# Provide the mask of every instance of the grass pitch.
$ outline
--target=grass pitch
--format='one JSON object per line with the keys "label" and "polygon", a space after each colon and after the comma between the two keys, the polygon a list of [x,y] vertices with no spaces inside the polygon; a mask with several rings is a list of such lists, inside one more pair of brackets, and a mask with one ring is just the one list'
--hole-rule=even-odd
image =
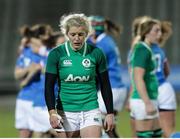
{"label": "grass pitch", "polygon": [[[18,133],[14,126],[15,114],[15,106],[13,102],[13,105],[0,105],[0,138],[16,138],[18,137]],[[125,110],[123,110],[119,115],[117,120],[118,126],[117,125],[117,130],[120,136],[125,138],[128,137],[129,137],[130,139],[131,135],[129,116],[129,112],[128,112]],[[180,131],[180,118],[178,118],[180,115],[180,105],[179,103],[178,108],[176,114],[176,131]],[[11,100],[15,102],[15,97],[14,100]]]}

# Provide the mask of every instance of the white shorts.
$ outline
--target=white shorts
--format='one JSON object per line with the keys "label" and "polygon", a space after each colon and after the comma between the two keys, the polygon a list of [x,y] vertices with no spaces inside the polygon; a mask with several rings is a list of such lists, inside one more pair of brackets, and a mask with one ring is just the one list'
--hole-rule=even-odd
{"label": "white shorts", "polygon": [[32,101],[22,100],[21,99],[17,99],[16,102],[15,117],[15,127],[18,129],[27,129],[32,130],[31,126],[33,118],[32,119],[33,111],[33,105],[32,107],[33,102]]}
{"label": "white shorts", "polygon": [[98,126],[102,126],[102,120],[101,113],[99,109],[95,109],[93,110],[88,111],[74,112],[66,112],[60,111],[59,115],[62,117],[64,122],[63,123],[63,128],[59,129],[54,129],[58,132],[63,132],[74,131],[78,131],[86,127],[95,125]]}
{"label": "white shorts", "polygon": [[131,114],[130,112],[131,117],[132,117],[136,120],[141,120],[150,119],[154,119],[160,116],[159,115],[157,104],[157,101],[155,100],[151,100],[151,101],[156,109],[157,111],[157,113],[153,115],[147,115],[145,108],[145,106],[144,102],[140,99],[130,99],[130,104]]}
{"label": "white shorts", "polygon": [[46,132],[51,129],[52,129],[52,128],[49,121],[49,116],[48,112],[47,107],[34,107],[33,115],[33,119],[32,126],[33,131],[40,132]]}
{"label": "white shorts", "polygon": [[169,82],[166,82],[164,83],[158,87],[158,94],[159,92],[158,97],[158,105],[159,109],[172,110],[176,110],[177,107],[176,104],[177,106],[176,101],[176,97],[175,92],[172,86]]}
{"label": "white shorts", "polygon": [[[114,110],[118,111],[118,112],[122,110],[124,106],[127,96],[127,88],[125,87],[121,88],[114,88],[112,89],[113,97],[113,104]],[[99,108],[102,113],[107,113],[105,105],[100,91],[98,91],[98,98]]]}

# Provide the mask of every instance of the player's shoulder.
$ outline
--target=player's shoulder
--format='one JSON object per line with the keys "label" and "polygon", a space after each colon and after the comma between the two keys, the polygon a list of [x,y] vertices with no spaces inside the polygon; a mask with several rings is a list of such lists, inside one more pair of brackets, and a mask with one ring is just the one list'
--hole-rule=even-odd
{"label": "player's shoulder", "polygon": [[147,51],[151,48],[143,42],[139,42],[135,44],[134,49],[134,50],[139,51]]}
{"label": "player's shoulder", "polygon": [[98,54],[103,53],[101,49],[94,44],[87,43],[87,49],[89,53],[97,53]]}
{"label": "player's shoulder", "polygon": [[61,44],[60,44],[55,47],[51,49],[49,53],[51,54],[54,53],[59,54],[64,52],[65,48],[65,44],[63,43]]}

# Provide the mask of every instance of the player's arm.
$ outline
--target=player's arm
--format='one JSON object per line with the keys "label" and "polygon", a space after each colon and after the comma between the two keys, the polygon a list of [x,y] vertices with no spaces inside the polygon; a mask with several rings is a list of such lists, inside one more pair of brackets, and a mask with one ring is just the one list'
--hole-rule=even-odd
{"label": "player's arm", "polygon": [[97,60],[97,73],[100,85],[102,96],[103,99],[106,107],[107,113],[106,118],[105,116],[104,126],[107,132],[108,131],[113,130],[114,126],[114,122],[113,105],[113,100],[111,87],[110,83],[109,78],[107,67],[106,58],[104,54],[101,49],[96,49],[97,51],[96,50],[95,56]]}
{"label": "player's arm", "polygon": [[108,74],[108,71],[107,70],[99,74],[99,80],[101,89],[102,97],[104,101],[106,107],[107,113],[106,118],[105,116],[104,126],[107,132],[110,131],[112,131],[114,127],[114,123],[113,125],[114,120],[113,107],[113,99],[111,87]]}
{"label": "player's arm", "polygon": [[147,102],[147,104],[150,103],[150,100],[147,93],[146,86],[144,80],[145,69],[144,69],[140,67],[135,67],[134,70],[134,78],[135,84],[139,94],[146,105]]}
{"label": "player's arm", "polygon": [[100,87],[102,95],[106,108],[108,114],[113,113],[113,100],[111,87],[109,79],[108,71],[107,66],[106,58],[104,54],[101,49],[98,48],[95,54],[96,54],[95,56],[97,60],[97,65],[96,69],[98,78],[100,85]]}
{"label": "player's arm", "polygon": [[62,126],[61,122],[62,123],[63,122],[61,117],[57,113],[56,109],[55,108],[55,99],[56,101],[54,90],[55,84],[57,80],[58,76],[58,74],[59,68],[58,70],[59,55],[55,49],[49,53],[46,66],[45,79],[45,99],[49,114],[50,118],[50,123],[53,128],[61,128]]}
{"label": "player's arm", "polygon": [[166,59],[164,62],[164,70],[163,68],[165,76],[167,78],[169,76],[170,72],[170,68],[168,60]]}
{"label": "player's arm", "polygon": [[46,103],[48,110],[50,118],[50,123],[53,128],[61,128],[62,126],[63,121],[60,115],[59,116],[55,108],[55,102],[54,87],[57,79],[57,75],[56,74],[48,73],[46,71],[45,76],[45,97]]}
{"label": "player's arm", "polygon": [[134,70],[134,79],[137,90],[141,98],[145,104],[147,114],[151,115],[155,113],[156,111],[153,105],[152,106],[152,102],[151,102],[147,92],[146,86],[144,80],[145,69],[144,69],[140,67],[135,67]]}
{"label": "player's arm", "polygon": [[[46,104],[49,112],[50,111],[55,109],[55,102],[54,87],[56,82],[57,76],[58,75],[46,72],[45,75],[45,96]],[[51,115],[51,112],[50,113]]]}
{"label": "player's arm", "polygon": [[28,69],[28,72],[25,78],[22,78],[24,79],[20,81],[20,86],[23,87],[27,85],[28,83],[32,81],[34,76],[39,72],[40,72],[42,68],[40,64],[35,63],[31,63],[31,64]]}
{"label": "player's arm", "polygon": [[15,79],[18,80],[22,79],[24,77],[28,74],[29,68],[30,67],[23,68],[19,67],[15,67],[14,74]]}
{"label": "player's arm", "polygon": [[107,70],[99,74],[99,79],[101,90],[102,95],[107,111],[108,114],[113,113],[113,100],[111,87],[108,75],[108,71]]}
{"label": "player's arm", "polygon": [[[138,47],[140,48],[136,48],[136,50],[134,54],[135,56],[134,55],[133,69],[132,69],[134,72],[134,78],[133,76],[135,84],[135,85],[139,94],[141,98],[145,104],[146,110],[147,113],[150,114],[150,115],[155,113],[155,109],[148,95],[147,88],[146,90],[146,85],[144,80],[144,76],[146,71],[146,68],[148,65],[147,61],[151,58],[151,54],[148,49],[147,49],[144,47]],[[138,44],[141,45],[143,44]]]}

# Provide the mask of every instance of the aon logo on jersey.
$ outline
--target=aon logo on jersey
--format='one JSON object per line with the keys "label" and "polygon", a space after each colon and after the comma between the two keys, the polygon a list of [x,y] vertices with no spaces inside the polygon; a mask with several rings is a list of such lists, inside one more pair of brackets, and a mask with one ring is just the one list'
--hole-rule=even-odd
{"label": "aon logo on jersey", "polygon": [[65,80],[66,82],[70,81],[71,82],[75,81],[74,82],[78,81],[83,82],[88,81],[90,77],[89,75],[87,76],[73,76],[73,74],[69,74],[67,78]]}

